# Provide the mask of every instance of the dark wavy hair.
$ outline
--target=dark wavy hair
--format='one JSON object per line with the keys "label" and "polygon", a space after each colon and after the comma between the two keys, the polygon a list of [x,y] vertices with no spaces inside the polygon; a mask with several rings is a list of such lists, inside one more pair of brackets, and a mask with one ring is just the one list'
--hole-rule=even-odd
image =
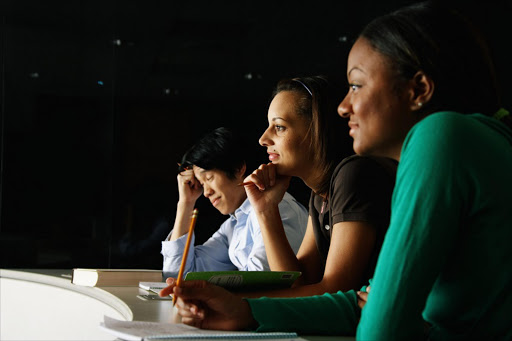
{"label": "dark wavy hair", "polygon": [[309,123],[308,132],[305,138],[309,138],[310,150],[315,151],[314,160],[317,167],[322,170],[322,178],[320,187],[317,190],[318,194],[324,194],[328,193],[330,177],[336,166],[343,158],[353,154],[352,145],[348,132],[348,126],[346,120],[340,118],[337,114],[337,107],[339,103],[341,88],[339,89],[324,76],[314,76],[310,77],[304,77],[280,80],[277,85],[272,95],[272,99],[279,93],[283,91],[291,91],[301,95],[297,105],[297,111],[300,117],[305,118]]}
{"label": "dark wavy hair", "polygon": [[478,112],[490,115],[497,111],[500,106],[498,86],[493,65],[488,48],[480,32],[461,14],[436,2],[429,1],[412,5],[375,19],[363,29],[360,36],[368,41],[372,47],[386,57],[395,73],[404,80],[410,80],[420,69],[433,79],[435,86],[433,97],[422,109],[425,114],[443,110],[451,110],[463,113],[471,113]]}

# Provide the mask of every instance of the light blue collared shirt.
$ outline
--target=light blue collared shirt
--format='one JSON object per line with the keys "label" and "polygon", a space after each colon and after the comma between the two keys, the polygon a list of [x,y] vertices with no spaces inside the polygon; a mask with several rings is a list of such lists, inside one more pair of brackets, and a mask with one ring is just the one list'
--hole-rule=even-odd
{"label": "light blue collared shirt", "polygon": [[[243,203],[203,245],[194,246],[195,236],[193,234],[184,273],[203,271],[225,271],[229,270],[252,271],[270,270],[267,258],[263,239],[257,218],[249,200],[247,198]],[[287,192],[278,206],[287,238],[294,252],[297,253],[303,239],[306,229],[308,217],[308,211]],[[188,233],[173,241],[168,240],[173,231],[162,243],[163,267],[164,276],[177,278]]]}

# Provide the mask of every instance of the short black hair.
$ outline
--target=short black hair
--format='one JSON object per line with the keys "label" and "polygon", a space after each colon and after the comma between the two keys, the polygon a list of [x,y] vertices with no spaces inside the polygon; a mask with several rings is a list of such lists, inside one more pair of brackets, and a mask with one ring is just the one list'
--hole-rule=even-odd
{"label": "short black hair", "polygon": [[185,170],[185,168],[195,166],[208,170],[218,169],[224,172],[231,179],[235,178],[236,174],[247,162],[245,155],[247,155],[247,142],[239,135],[224,127],[219,127],[204,136],[189,149],[184,155],[178,168],[178,172]]}

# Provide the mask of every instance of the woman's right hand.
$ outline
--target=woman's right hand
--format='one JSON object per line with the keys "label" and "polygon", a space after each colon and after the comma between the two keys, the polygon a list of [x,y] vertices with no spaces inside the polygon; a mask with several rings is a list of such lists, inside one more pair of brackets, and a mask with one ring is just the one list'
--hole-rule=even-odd
{"label": "woman's right hand", "polygon": [[183,281],[180,287],[174,287],[174,294],[177,298],[176,305],[179,314],[182,318],[182,322],[189,325],[204,329],[231,330],[244,330],[257,327],[257,323],[253,317],[251,309],[247,301],[218,286],[210,284],[205,281]]}
{"label": "woman's right hand", "polygon": [[276,165],[270,163],[266,164],[263,164],[251,174],[244,179],[246,193],[254,209],[261,212],[270,207],[276,207],[281,201],[289,185],[291,177],[278,175]]}
{"label": "woman's right hand", "polygon": [[179,201],[186,204],[194,204],[201,195],[203,191],[203,188],[200,183],[194,175],[193,169],[188,169],[178,174],[177,179],[179,195]]}

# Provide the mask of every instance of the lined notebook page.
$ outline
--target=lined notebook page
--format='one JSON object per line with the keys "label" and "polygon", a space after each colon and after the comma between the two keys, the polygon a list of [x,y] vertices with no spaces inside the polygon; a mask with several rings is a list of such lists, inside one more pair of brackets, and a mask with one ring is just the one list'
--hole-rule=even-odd
{"label": "lined notebook page", "polygon": [[241,339],[254,339],[277,340],[283,341],[286,340],[299,340],[306,341],[298,337],[296,333],[266,333],[227,331],[205,330],[182,324],[149,322],[143,321],[122,321],[105,316],[104,322],[100,324],[100,328],[113,335],[123,340],[131,341],[156,340],[177,340],[181,339],[185,340],[204,339],[226,340]]}

